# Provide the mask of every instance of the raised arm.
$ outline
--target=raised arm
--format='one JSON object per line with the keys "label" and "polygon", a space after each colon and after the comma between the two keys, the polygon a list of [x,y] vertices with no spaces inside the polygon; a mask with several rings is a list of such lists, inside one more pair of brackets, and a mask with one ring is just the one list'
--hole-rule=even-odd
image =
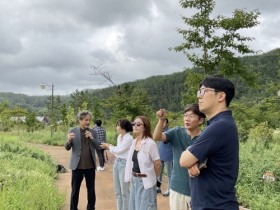
{"label": "raised arm", "polygon": [[162,132],[163,130],[163,125],[166,119],[166,111],[164,109],[160,109],[160,110],[156,112],[157,118],[158,118],[158,122],[155,128],[153,135],[153,139],[156,141],[164,141],[165,143],[166,139],[166,136],[164,132]]}

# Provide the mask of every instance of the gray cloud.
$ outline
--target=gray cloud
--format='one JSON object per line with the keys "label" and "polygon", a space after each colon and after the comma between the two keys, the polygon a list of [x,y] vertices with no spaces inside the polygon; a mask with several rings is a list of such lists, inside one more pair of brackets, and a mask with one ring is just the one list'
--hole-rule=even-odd
{"label": "gray cloud", "polygon": [[[105,70],[111,73],[114,82],[118,84],[148,77],[154,75],[168,74],[180,71],[191,65],[182,53],[176,53],[167,49],[179,45],[182,41],[182,37],[175,30],[179,27],[185,27],[180,16],[190,14],[179,6],[179,2],[165,0],[159,1],[148,0],[144,1],[114,0],[116,1],[98,0],[94,1],[88,0],[65,0],[59,1],[55,0],[41,1],[34,0],[24,1],[17,1],[1,0],[0,8],[0,92],[22,93],[32,95],[41,95],[50,94],[50,89],[42,90],[38,87],[41,82],[55,85],[55,94],[69,94],[77,89],[82,90],[88,88],[102,88],[110,85],[103,77],[91,75],[91,65],[100,66]],[[268,51],[279,47],[280,43],[279,32],[279,13],[280,3],[276,0],[260,1],[243,0],[245,1],[216,1],[215,14],[230,16],[233,10],[238,8],[250,11],[258,8],[261,13],[260,20],[261,24],[254,29],[244,30],[244,35],[256,37],[255,41],[248,44],[256,50]]]}

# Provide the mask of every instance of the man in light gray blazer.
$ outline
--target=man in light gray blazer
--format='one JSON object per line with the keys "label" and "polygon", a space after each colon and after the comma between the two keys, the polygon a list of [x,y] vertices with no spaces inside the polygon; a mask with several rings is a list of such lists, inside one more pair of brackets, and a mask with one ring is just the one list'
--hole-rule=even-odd
{"label": "man in light gray blazer", "polygon": [[72,152],[70,162],[70,168],[72,171],[72,177],[71,186],[72,188],[70,210],[77,210],[78,205],[80,188],[83,177],[85,177],[87,189],[88,199],[87,210],[94,210],[95,208],[96,197],[95,194],[95,171],[96,167],[95,152],[96,149],[99,149],[100,145],[97,137],[97,133],[93,129],[89,128],[90,122],[92,118],[92,115],[89,111],[85,110],[78,113],[77,118],[79,121],[79,126],[70,129],[69,134],[68,132],[67,140],[64,145],[66,150],[72,149]]}

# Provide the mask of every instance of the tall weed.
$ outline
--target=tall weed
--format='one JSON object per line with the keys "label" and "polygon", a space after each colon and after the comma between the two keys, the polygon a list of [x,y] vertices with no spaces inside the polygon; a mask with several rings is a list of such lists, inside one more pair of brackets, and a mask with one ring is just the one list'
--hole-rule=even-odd
{"label": "tall weed", "polygon": [[1,164],[0,179],[0,209],[10,210],[19,209],[25,210],[49,209],[51,210],[58,209],[62,206],[64,199],[59,193],[54,183],[54,179],[56,176],[56,168],[54,163],[49,156],[38,149],[32,148],[24,143],[20,142],[19,138],[14,136],[1,134],[0,137],[0,160]]}
{"label": "tall weed", "polygon": [[[258,141],[250,139],[245,143],[240,143],[240,166],[238,182],[237,187],[237,192],[239,201],[243,206],[248,207],[255,210],[272,209],[279,209],[280,197],[280,155],[280,145],[276,144],[274,140],[270,139],[269,148],[266,147]],[[263,179],[263,175],[267,172],[272,173],[276,181],[270,181]]]}

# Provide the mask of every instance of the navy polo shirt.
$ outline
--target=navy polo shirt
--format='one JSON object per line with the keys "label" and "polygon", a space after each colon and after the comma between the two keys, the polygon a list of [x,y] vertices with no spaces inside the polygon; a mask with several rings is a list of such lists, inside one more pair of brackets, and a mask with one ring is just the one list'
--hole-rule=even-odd
{"label": "navy polo shirt", "polygon": [[236,197],[235,186],[237,181],[239,165],[239,145],[237,128],[230,110],[218,114],[209,120],[205,129],[195,142],[188,149],[201,163],[207,158],[207,168],[202,169],[199,176],[190,179],[192,197],[191,200],[191,206],[192,210],[208,210],[212,209],[231,210],[238,210],[239,206]]}

